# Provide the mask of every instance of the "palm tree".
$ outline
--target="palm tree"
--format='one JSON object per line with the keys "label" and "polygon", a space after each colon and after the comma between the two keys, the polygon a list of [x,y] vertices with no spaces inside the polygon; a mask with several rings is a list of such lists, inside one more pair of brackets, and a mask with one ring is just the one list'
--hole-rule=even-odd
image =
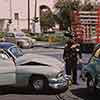
{"label": "palm tree", "polygon": [[81,1],[79,0],[57,0],[56,5],[55,3],[55,7],[57,11],[56,15],[58,19],[58,21],[60,25],[60,29],[63,30],[68,30],[68,27],[72,28],[71,27],[71,15],[74,9],[75,10],[79,10],[80,8]]}
{"label": "palm tree", "polygon": [[50,29],[51,28],[52,30],[52,28],[55,24],[55,22],[53,14],[50,8],[44,5],[42,5],[40,9],[40,20],[41,28],[42,32],[47,32],[49,28]]}
{"label": "palm tree", "polygon": [[91,2],[91,0],[85,0],[85,1],[82,7],[81,8],[82,11],[95,11],[96,10],[96,6],[95,2],[93,2],[95,3]]}

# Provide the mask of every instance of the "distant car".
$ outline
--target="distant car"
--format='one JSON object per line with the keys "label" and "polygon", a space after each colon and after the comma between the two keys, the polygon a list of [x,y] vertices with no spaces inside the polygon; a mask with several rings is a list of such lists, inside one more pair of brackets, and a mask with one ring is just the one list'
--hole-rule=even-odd
{"label": "distant car", "polygon": [[5,33],[5,34],[4,38],[6,42],[10,42],[15,43],[21,48],[31,48],[34,44],[36,41],[36,40],[31,38],[27,36],[26,36],[24,32],[9,32]]}
{"label": "distant car", "polygon": [[[64,64],[55,58],[47,56],[35,54],[28,53],[30,54],[24,54],[21,50],[21,49],[17,47],[17,46],[12,43],[3,42],[1,43],[0,44],[0,48],[5,50],[10,57],[13,58],[14,64],[15,62],[16,67],[13,65],[4,63],[4,60],[2,64],[6,67],[4,67],[2,68],[7,68],[9,72],[10,69],[12,74],[7,73],[8,77],[7,79],[7,76],[2,76],[2,74],[4,70],[2,69],[0,69],[0,74],[1,72],[0,78],[1,76],[0,81],[1,81],[0,84],[6,84],[10,82],[11,81],[12,83],[16,83],[16,85],[21,86],[28,86],[37,91],[48,89],[50,88],[56,90],[66,90],[68,87],[68,80],[65,79],[64,74]],[[0,59],[0,68],[2,67]],[[2,79],[4,78],[5,78],[3,82]],[[5,60],[8,61],[10,64],[9,60]],[[8,65],[8,69],[7,67]],[[12,66],[9,66],[10,65]]]}
{"label": "distant car", "polygon": [[100,44],[97,44],[99,45],[95,45],[97,46],[95,47],[92,55],[87,64],[85,64],[82,70],[82,76],[86,78],[87,80],[86,79],[87,83],[87,88],[88,88],[90,92],[95,92],[93,91],[97,89],[95,88],[99,88],[100,90]]}

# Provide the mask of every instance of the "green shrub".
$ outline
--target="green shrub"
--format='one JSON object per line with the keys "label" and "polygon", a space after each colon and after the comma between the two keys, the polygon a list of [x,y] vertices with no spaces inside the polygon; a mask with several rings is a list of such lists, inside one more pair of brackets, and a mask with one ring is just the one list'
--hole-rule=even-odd
{"label": "green shrub", "polygon": [[3,38],[4,36],[4,32],[0,32],[0,38]]}
{"label": "green shrub", "polygon": [[47,33],[49,34],[45,33],[38,33],[34,34],[36,33],[32,34],[34,33],[30,34],[30,37],[36,39],[38,41],[49,41],[49,38],[51,38],[51,41],[54,42],[58,42],[64,44],[65,44],[66,40],[67,42],[67,37],[65,37],[63,33],[58,34],[60,33],[58,33],[54,34],[56,33],[51,34]]}

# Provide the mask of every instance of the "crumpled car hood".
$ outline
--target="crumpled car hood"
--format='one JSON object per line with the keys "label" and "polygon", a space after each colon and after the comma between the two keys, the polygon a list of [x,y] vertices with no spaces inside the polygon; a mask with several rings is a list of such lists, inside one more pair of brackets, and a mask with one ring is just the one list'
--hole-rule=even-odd
{"label": "crumpled car hood", "polygon": [[53,57],[41,55],[39,54],[40,55],[36,54],[30,54],[32,53],[28,54],[24,54],[23,56],[17,58],[16,61],[16,65],[20,65],[30,62],[34,61],[32,62],[36,62],[48,65],[49,66],[55,67],[59,67],[60,69],[64,68],[64,64],[60,61],[57,59]]}

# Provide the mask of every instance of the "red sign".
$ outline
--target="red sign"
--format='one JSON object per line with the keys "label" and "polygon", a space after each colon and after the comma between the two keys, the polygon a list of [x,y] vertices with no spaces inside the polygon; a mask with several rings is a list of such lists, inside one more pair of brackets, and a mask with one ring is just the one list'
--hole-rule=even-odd
{"label": "red sign", "polygon": [[[96,43],[100,43],[100,7],[98,7],[97,12],[97,16],[96,21],[97,19],[96,24],[96,35],[97,39],[96,37]],[[100,3],[100,0],[98,0],[99,1]]]}
{"label": "red sign", "polygon": [[75,40],[78,41],[83,41],[83,30],[80,19],[80,15],[79,11],[75,11],[73,12],[74,16],[74,27],[75,37],[76,35]]}

